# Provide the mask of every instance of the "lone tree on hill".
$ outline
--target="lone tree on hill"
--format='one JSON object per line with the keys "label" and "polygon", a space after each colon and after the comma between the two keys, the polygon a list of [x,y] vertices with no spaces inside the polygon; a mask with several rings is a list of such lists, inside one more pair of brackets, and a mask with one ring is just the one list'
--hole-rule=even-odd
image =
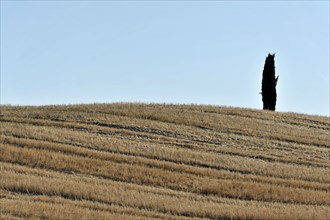
{"label": "lone tree on hill", "polygon": [[276,87],[279,75],[275,79],[275,63],[274,59],[275,57],[275,53],[270,55],[270,52],[266,58],[264,67],[263,71],[262,86],[262,90],[261,95],[262,93],[263,109],[266,110],[271,110],[275,111],[276,102],[277,98]]}

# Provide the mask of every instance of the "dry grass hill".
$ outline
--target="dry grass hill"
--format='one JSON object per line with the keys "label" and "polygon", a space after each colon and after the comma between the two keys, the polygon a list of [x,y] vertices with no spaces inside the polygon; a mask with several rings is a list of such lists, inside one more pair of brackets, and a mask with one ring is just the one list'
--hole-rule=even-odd
{"label": "dry grass hill", "polygon": [[330,135],[330,118],[326,117],[245,109],[208,106],[145,104],[97,104],[87,105],[28,107],[1,106],[0,127],[0,219],[259,219],[330,219],[330,175],[329,171]]}

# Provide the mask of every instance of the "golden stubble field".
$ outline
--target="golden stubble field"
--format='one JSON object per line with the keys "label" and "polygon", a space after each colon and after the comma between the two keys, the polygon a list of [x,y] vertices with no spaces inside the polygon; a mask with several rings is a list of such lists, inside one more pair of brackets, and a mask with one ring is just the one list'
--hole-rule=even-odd
{"label": "golden stubble field", "polygon": [[194,219],[330,219],[330,175],[329,171],[330,135],[330,118],[325,117],[247,109],[210,106],[183,105],[139,104],[109,104],[27,107],[1,106],[0,123],[0,219]]}

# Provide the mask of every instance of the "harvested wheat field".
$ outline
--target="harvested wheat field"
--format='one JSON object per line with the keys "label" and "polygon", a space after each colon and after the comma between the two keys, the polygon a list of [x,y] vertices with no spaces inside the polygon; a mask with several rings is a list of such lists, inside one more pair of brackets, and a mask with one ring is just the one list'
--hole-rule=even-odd
{"label": "harvested wheat field", "polygon": [[131,104],[113,104],[25,107],[1,106],[0,127],[1,138],[0,143],[0,219],[264,219],[330,219],[330,175],[329,171],[330,135],[330,119],[326,117],[237,108],[189,105]]}

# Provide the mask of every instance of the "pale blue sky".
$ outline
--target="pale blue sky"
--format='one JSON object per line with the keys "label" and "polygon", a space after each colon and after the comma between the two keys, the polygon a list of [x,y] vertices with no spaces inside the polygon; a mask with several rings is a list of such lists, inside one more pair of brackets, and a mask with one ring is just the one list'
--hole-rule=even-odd
{"label": "pale blue sky", "polygon": [[280,75],[277,90],[278,94],[277,111],[329,115],[329,1],[142,1],[1,1],[1,104],[37,105],[60,104],[125,102],[188,103],[244,107],[262,109],[262,102],[260,92],[263,66],[267,54],[275,52],[276,74]]}

